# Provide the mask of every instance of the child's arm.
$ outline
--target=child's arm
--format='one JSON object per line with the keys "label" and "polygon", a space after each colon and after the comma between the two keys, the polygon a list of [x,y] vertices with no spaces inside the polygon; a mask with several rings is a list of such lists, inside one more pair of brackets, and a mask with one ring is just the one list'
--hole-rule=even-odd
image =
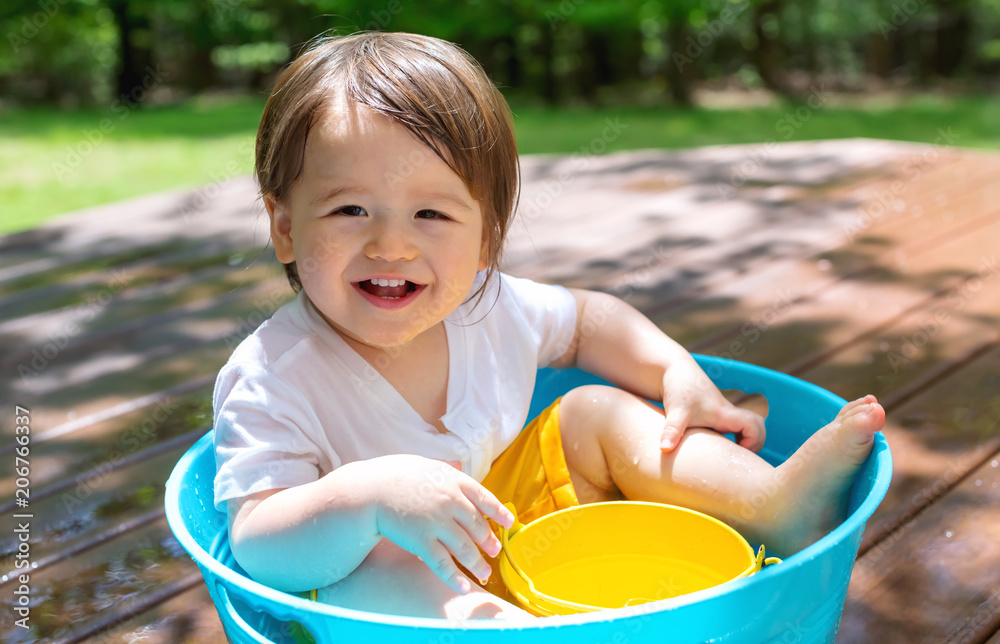
{"label": "child's arm", "polygon": [[602,293],[570,288],[577,304],[577,320],[576,333],[569,349],[553,366],[564,367],[578,366],[644,398],[663,401],[666,413],[665,425],[660,446],[665,450],[674,449],[687,427],[708,427],[721,432],[741,435],[740,445],[756,451],[763,445],[765,436],[763,420],[759,415],[737,408],[727,401],[686,350],[666,335],[647,318],[633,307],[616,297]]}
{"label": "child's arm", "polygon": [[355,570],[384,536],[422,559],[445,582],[462,595],[470,589],[469,582],[454,563],[452,555],[469,570],[485,579],[490,570],[476,545],[494,557],[501,547],[482,515],[509,527],[514,521],[508,510],[475,480],[443,462],[413,455],[394,455],[346,464],[316,481],[296,487],[258,493],[229,503],[231,546],[238,563],[256,580],[282,591],[302,591],[326,586],[343,578]]}

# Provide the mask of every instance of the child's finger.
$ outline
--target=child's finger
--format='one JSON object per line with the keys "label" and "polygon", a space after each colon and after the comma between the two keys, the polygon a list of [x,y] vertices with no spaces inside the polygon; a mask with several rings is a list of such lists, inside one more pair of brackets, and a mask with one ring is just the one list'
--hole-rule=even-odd
{"label": "child's finger", "polygon": [[458,562],[479,579],[485,581],[490,577],[492,570],[463,527],[457,522],[450,522],[439,536],[438,540]]}
{"label": "child's finger", "polygon": [[717,430],[724,433],[733,432],[741,435],[739,442],[741,446],[756,452],[762,448],[766,437],[764,419],[758,414],[749,410],[734,407],[724,411],[725,416]]}
{"label": "child's finger", "polygon": [[472,585],[470,581],[461,571],[455,563],[447,548],[440,541],[434,540],[427,545],[426,552],[416,553],[441,580],[460,595],[464,595],[471,591]]}
{"label": "child's finger", "polygon": [[679,443],[689,423],[691,413],[689,408],[680,406],[675,406],[670,409],[665,418],[665,425],[661,435],[661,439],[660,446],[662,450],[667,451],[673,450]]}
{"label": "child's finger", "polygon": [[470,485],[463,487],[465,495],[481,514],[508,528],[513,527],[515,516],[496,498],[494,494],[470,477],[469,481]]}
{"label": "child's finger", "polygon": [[479,547],[491,557],[497,557],[501,548],[501,544],[490,528],[485,518],[475,510],[473,509],[468,516],[456,517],[456,520]]}

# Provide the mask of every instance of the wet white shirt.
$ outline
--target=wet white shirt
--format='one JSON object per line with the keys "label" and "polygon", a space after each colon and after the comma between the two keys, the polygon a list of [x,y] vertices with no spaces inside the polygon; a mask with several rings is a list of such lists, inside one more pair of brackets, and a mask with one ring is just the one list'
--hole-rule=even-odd
{"label": "wet white shirt", "polygon": [[446,434],[424,420],[403,397],[323,320],[304,293],[280,309],[237,347],[217,378],[213,399],[216,455],[215,506],[225,513],[225,501],[265,490],[292,487],[314,481],[343,464],[386,455],[403,453],[461,462],[463,471],[481,482],[495,459],[516,437],[526,422],[537,369],[546,366],[567,351],[575,331],[577,305],[567,289],[500,274],[491,284],[478,307],[473,300],[462,305],[444,321],[450,357],[446,412],[441,418]]}

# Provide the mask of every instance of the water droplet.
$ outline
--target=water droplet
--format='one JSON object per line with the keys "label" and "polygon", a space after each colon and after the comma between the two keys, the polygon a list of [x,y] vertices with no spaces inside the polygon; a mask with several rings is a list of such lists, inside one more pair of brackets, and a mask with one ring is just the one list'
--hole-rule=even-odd
{"label": "water droplet", "polygon": [[978,488],[979,487],[982,485],[982,481],[979,479],[978,478],[975,482],[975,484]]}
{"label": "water droplet", "polygon": [[0,581],[4,582],[8,581],[8,574],[7,576],[6,574],[1,577],[0,576]]}
{"label": "water droplet", "polygon": [[998,461],[999,460],[995,459],[991,462],[991,467],[996,468],[998,467]]}
{"label": "water droplet", "polygon": [[954,534],[950,531],[947,531],[945,534],[946,538],[951,538],[953,535]]}

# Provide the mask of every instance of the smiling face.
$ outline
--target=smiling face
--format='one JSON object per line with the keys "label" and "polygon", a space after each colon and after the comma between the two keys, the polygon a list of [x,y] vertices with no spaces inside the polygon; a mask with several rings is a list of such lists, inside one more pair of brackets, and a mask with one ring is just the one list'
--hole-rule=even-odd
{"label": "smiling face", "polygon": [[329,324],[349,342],[383,349],[405,345],[421,334],[436,326],[462,303],[471,290],[477,271],[487,268],[487,247],[481,208],[459,176],[429,148],[397,122],[366,107],[342,100],[334,102],[308,133],[302,173],[282,200],[265,197],[277,259],[283,263],[296,262],[303,289]]}

